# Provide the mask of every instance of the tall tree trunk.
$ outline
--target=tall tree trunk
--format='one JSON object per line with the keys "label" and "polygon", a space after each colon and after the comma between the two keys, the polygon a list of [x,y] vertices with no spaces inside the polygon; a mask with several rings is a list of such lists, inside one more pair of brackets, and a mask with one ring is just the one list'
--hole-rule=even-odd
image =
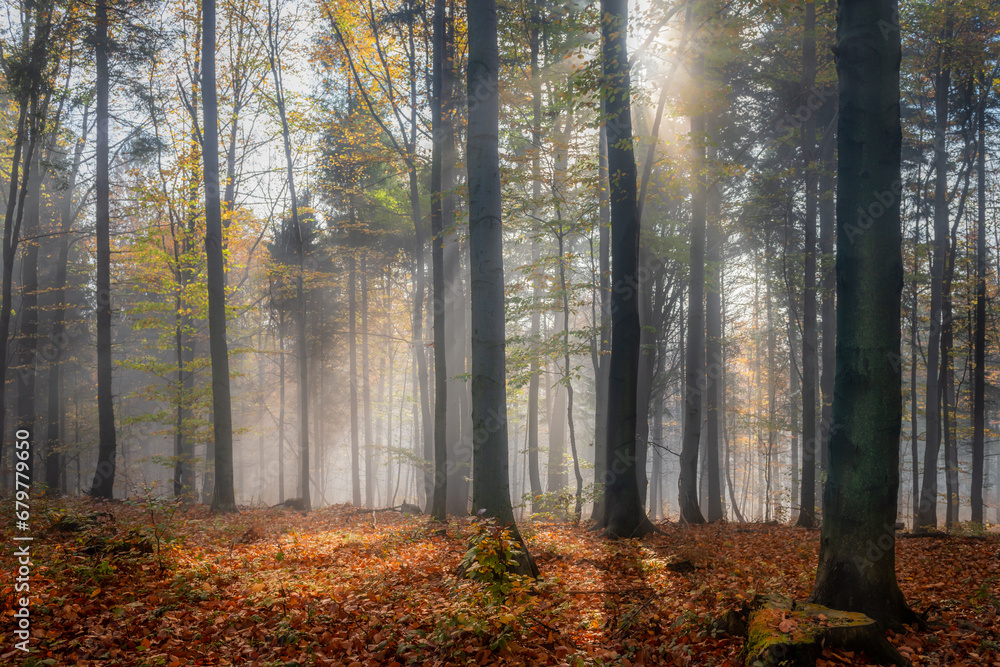
{"label": "tall tree trunk", "polygon": [[[598,184],[599,190],[598,278],[597,282],[600,307],[600,320],[594,324],[599,336],[594,363],[595,389],[594,482],[595,490],[601,490],[606,481],[608,455],[607,457],[608,428],[607,417],[611,340],[610,244],[610,225],[611,215],[609,194],[607,124],[602,122],[599,132]],[[598,493],[594,503],[591,519],[601,526],[606,505],[603,493]]]}
{"label": "tall tree trunk", "polygon": [[109,74],[108,69],[109,46],[107,0],[96,0],[96,34],[95,45],[97,82],[96,119],[97,123],[95,224],[96,242],[96,297],[97,359],[97,385],[99,440],[97,468],[90,492],[95,498],[111,499],[113,495],[117,450],[112,385],[110,260],[110,205],[108,111]]}
{"label": "tall tree trunk", "polygon": [[[357,268],[356,249],[352,242],[348,256],[348,300],[349,320],[348,325],[349,347],[349,390],[351,430],[351,451],[352,503],[356,506],[362,506],[361,497],[358,398],[357,363],[357,300],[356,296]],[[350,211],[352,230],[354,227],[354,208],[352,196],[350,206]]]}
{"label": "tall tree trunk", "polygon": [[[697,483],[699,442],[701,438],[705,355],[705,311],[704,304],[706,233],[708,186],[705,176],[707,131],[705,114],[691,117],[691,132],[695,155],[692,194],[690,261],[688,284],[688,306],[685,387],[685,410],[683,444],[680,456],[679,505],[681,520],[691,524],[705,523],[700,509]],[[697,56],[694,78],[703,79],[705,73],[704,56]]]}
{"label": "tall tree trunk", "polygon": [[[541,169],[540,165],[542,146],[541,111],[542,97],[540,67],[539,62],[541,19],[538,2],[533,2],[528,35],[530,52],[532,103],[532,159],[531,166],[532,188],[532,206],[537,209],[541,204]],[[530,360],[527,415],[527,457],[532,513],[541,511],[540,498],[542,491],[539,466],[538,447],[539,398],[540,372],[537,353],[533,353]],[[541,276],[537,275],[532,279],[533,299],[529,338],[533,345],[537,343],[540,333],[540,310],[543,293]],[[540,242],[534,237],[531,248],[532,266],[537,267],[540,257]]]}
{"label": "tall tree trunk", "polygon": [[55,298],[51,341],[55,346],[55,356],[52,360],[49,376],[47,415],[46,484],[50,492],[55,493],[61,489],[60,478],[65,460],[61,451],[62,433],[62,408],[63,364],[69,340],[65,330],[65,290],[67,278],[69,237],[73,221],[73,199],[87,133],[89,106],[85,106],[83,114],[80,136],[75,143],[73,158],[66,185],[63,191],[60,212],[60,234],[58,244],[54,284]]}
{"label": "tall tree trunk", "polygon": [[279,407],[278,440],[278,502],[282,504],[285,500],[284,479],[285,428],[286,388],[285,355],[284,338],[285,338],[284,315],[283,310],[279,310],[278,338],[279,354]]}
{"label": "tall tree trunk", "polygon": [[225,304],[226,300],[219,176],[218,141],[218,109],[216,83],[216,11],[215,0],[203,0],[203,95],[204,105],[203,154],[205,178],[206,228],[205,238],[208,297],[210,352],[212,375],[214,450],[214,489],[212,505],[212,512],[236,512],[233,478],[233,450],[230,382]]}
{"label": "tall tree trunk", "polygon": [[[833,421],[839,427],[831,430],[829,477],[826,484],[819,561],[811,600],[832,608],[865,613],[886,628],[915,620],[898,587],[895,572],[894,530],[901,421],[900,310],[903,276],[900,218],[900,175],[901,137],[899,93],[900,31],[882,31],[881,26],[896,24],[897,0],[841,0],[838,11],[837,66],[840,82],[838,136],[837,259],[837,300],[841,311],[852,316],[838,319]],[[873,212],[878,201],[884,213],[858,219],[858,210]]]}
{"label": "tall tree trunk", "polygon": [[707,490],[708,500],[706,518],[710,523],[724,520],[725,512],[720,477],[720,420],[722,416],[720,410],[722,401],[723,345],[721,287],[724,239],[721,224],[721,193],[716,185],[710,188],[707,210],[707,240],[705,260],[706,326],[706,380],[705,409],[707,413],[705,459],[707,470]]}
{"label": "tall tree trunk", "polygon": [[790,318],[788,325],[788,337],[790,357],[789,370],[790,387],[789,410],[789,421],[791,433],[791,474],[790,517],[791,521],[797,521],[798,509],[797,502],[800,497],[800,473],[799,456],[800,452],[799,423],[800,377],[796,365],[798,358],[798,347],[796,343],[795,330],[796,328]]}
{"label": "tall tree trunk", "polygon": [[[772,469],[772,464],[775,457],[777,445],[777,347],[771,280],[768,276],[766,288],[765,306],[767,322],[767,344],[768,368],[767,372],[768,404],[768,438],[766,468],[766,519],[771,520],[772,505],[776,505]],[[771,248],[768,242],[767,257],[771,257]]]}
{"label": "tall tree trunk", "polygon": [[[916,528],[933,528],[937,526],[938,466],[941,438],[941,402],[939,357],[942,326],[943,282],[948,236],[949,216],[947,196],[948,177],[947,128],[949,111],[950,67],[945,64],[949,56],[943,46],[939,51],[939,65],[935,83],[935,180],[933,253],[931,265],[931,301],[930,328],[927,351],[927,371],[925,411],[926,429],[923,473],[920,502],[917,512]],[[946,40],[950,34],[951,21],[949,16],[942,35]]]}
{"label": "tall tree trunk", "polygon": [[505,352],[504,280],[501,215],[502,209],[499,157],[499,59],[496,0],[467,0],[468,32],[468,128],[467,151],[471,266],[472,352],[472,417],[475,440],[473,476],[473,505],[511,530],[512,537],[523,545],[517,565],[522,574],[537,576],[538,570],[523,544],[515,522],[509,494]]}
{"label": "tall tree trunk", "polygon": [[977,220],[976,243],[976,289],[974,347],[972,472],[970,495],[971,505],[971,520],[981,525],[984,521],[983,506],[985,431],[985,375],[987,258],[986,235],[986,132],[985,113],[987,88],[983,86],[977,112]]}
{"label": "tall tree trunk", "polygon": [[913,265],[911,285],[910,330],[910,387],[911,409],[910,430],[912,466],[911,489],[912,497],[913,527],[919,524],[918,510],[920,502],[920,485],[918,447],[919,438],[918,419],[917,371],[919,358],[918,353],[919,334],[918,325],[918,282],[919,267],[920,225],[915,223],[914,227],[913,256]]}
{"label": "tall tree trunk", "polygon": [[[822,345],[821,349],[822,369],[820,379],[821,408],[819,429],[822,476],[824,480],[828,473],[829,435],[831,421],[835,367],[836,317],[836,278],[833,258],[835,235],[835,161],[833,133],[834,127],[825,120],[827,114],[822,114],[828,129],[823,138],[820,171],[818,180],[819,247],[820,256],[821,326]],[[832,118],[836,106],[829,101],[825,106]]]}
{"label": "tall tree trunk", "polygon": [[628,4],[626,0],[601,0],[602,67],[607,94],[604,103],[607,114],[609,187],[611,206],[611,225],[612,339],[608,385],[607,435],[604,528],[608,537],[640,537],[654,530],[644,511],[636,479],[636,411],[640,332],[638,295],[635,288],[638,276],[638,249],[640,230],[637,202],[637,175],[632,142],[630,80],[627,48]]}
{"label": "tall tree trunk", "polygon": [[[816,423],[817,389],[816,235],[817,197],[815,161],[815,119],[813,114],[809,114],[802,128],[802,152],[805,186],[805,212],[804,229],[805,273],[803,288],[802,394],[803,426],[802,430],[803,450],[800,510],[796,526],[811,528],[815,523],[815,495],[816,453],[818,448]],[[815,17],[815,4],[810,0],[805,4],[805,18],[803,44],[803,90],[809,90],[814,86],[816,66]]]}
{"label": "tall tree trunk", "polygon": [[563,372],[567,402],[566,411],[570,445],[576,483],[575,500],[573,518],[573,526],[579,525],[582,509],[582,488],[583,482],[576,443],[573,416],[573,390],[571,372],[570,357],[569,320],[570,315],[568,286],[566,276],[566,251],[564,245],[565,235],[561,222],[558,237],[558,246],[560,261],[560,287],[562,295],[563,321],[563,341],[564,345]]}
{"label": "tall tree trunk", "polygon": [[442,145],[444,125],[444,74],[446,54],[446,0],[435,0],[433,20],[433,70],[431,103],[432,111],[432,130],[431,203],[432,276],[434,305],[433,328],[435,381],[434,445],[435,479],[431,513],[434,520],[444,522],[447,518],[448,448],[447,433],[448,387],[446,344],[447,295],[445,288],[443,198],[443,149]]}
{"label": "tall tree trunk", "polygon": [[[305,508],[311,508],[310,488],[308,386],[307,310],[304,287],[307,241],[299,215],[295,184],[290,132],[287,116],[278,39],[280,27],[280,15],[277,9],[273,10],[269,0],[268,5],[268,56],[275,87],[275,99],[280,121],[293,228],[296,246],[297,272],[295,278],[296,300],[296,345],[298,366],[299,460],[299,490],[301,499]],[[207,127],[209,95],[215,96],[214,86],[210,92],[206,78],[205,102]],[[217,148],[213,148],[213,161],[215,165],[215,179],[218,180],[218,161]],[[205,68],[207,73],[209,65],[208,56],[205,55]],[[213,111],[217,120],[217,106]],[[214,193],[218,196],[218,182]],[[211,62],[214,68],[214,51]],[[218,132],[213,124],[213,134]],[[214,46],[214,25],[212,40]],[[231,450],[231,432],[229,438]],[[206,157],[206,174],[208,165]],[[229,455],[231,466],[231,451]],[[214,81],[214,69],[212,75]]]}
{"label": "tall tree trunk", "polygon": [[20,326],[17,348],[18,369],[17,378],[17,411],[16,428],[31,433],[32,448],[26,473],[28,485],[33,483],[36,462],[35,428],[36,416],[37,353],[39,320],[38,293],[38,261],[41,227],[41,193],[43,178],[41,155],[42,151],[40,146],[34,156],[30,171],[31,175],[28,181],[28,192],[24,214],[25,243],[21,267],[22,285],[22,296],[19,310]]}
{"label": "tall tree trunk", "polygon": [[362,378],[362,386],[364,430],[365,484],[365,507],[374,508],[376,477],[375,472],[373,435],[371,409],[371,392],[368,331],[368,286],[366,253],[362,252],[360,267],[361,299]]}

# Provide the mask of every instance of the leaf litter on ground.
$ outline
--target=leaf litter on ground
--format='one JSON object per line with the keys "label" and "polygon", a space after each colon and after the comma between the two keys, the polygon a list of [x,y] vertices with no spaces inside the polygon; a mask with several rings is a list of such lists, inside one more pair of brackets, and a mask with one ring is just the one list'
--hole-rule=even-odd
{"label": "leaf litter on ground", "polygon": [[[815,573],[819,533],[775,524],[726,524],[698,527],[659,523],[662,533],[641,540],[608,541],[564,522],[535,520],[520,527],[542,574],[538,581],[519,581],[500,599],[458,573],[475,527],[470,519],[452,519],[445,530],[425,517],[361,512],[349,505],[326,506],[306,514],[273,508],[248,508],[235,515],[212,516],[206,508],[147,502],[101,503],[77,499],[45,501],[36,511],[31,595],[31,658],[38,664],[123,666],[242,665],[618,665],[739,666],[743,638],[726,635],[715,622],[728,611],[769,592],[807,598]],[[1000,665],[1000,534],[897,542],[897,576],[911,608],[927,615],[928,625],[888,637],[914,665]],[[818,665],[869,665],[864,656],[827,649]],[[12,622],[12,576],[1,583],[6,628]],[[0,654],[1,664],[21,664],[23,653],[8,649]],[[15,563],[6,550],[3,571],[12,572]]]}

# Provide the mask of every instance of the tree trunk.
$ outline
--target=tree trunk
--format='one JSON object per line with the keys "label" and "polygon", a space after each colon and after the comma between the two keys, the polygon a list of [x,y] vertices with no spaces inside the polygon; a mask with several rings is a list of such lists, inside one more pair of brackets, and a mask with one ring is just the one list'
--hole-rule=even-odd
{"label": "tree trunk", "polygon": [[95,44],[97,81],[96,119],[97,123],[95,224],[96,242],[96,282],[97,384],[99,440],[97,468],[90,492],[95,498],[111,499],[113,495],[117,451],[112,384],[110,260],[110,195],[109,170],[108,103],[109,81],[108,63],[109,49],[107,0],[96,0],[96,37]]}
{"label": "tree trunk", "polygon": [[[811,528],[815,523],[815,490],[816,454],[818,447],[816,421],[817,395],[817,333],[816,290],[816,236],[817,196],[815,160],[815,119],[813,114],[809,114],[802,128],[802,152],[805,186],[805,210],[804,231],[805,271],[803,291],[803,340],[802,393],[803,427],[802,432],[803,450],[800,511],[796,526]],[[814,86],[816,68],[815,11],[814,1],[810,0],[805,6],[805,19],[803,45],[803,90],[809,90]]]}
{"label": "tree trunk", "polygon": [[433,69],[431,105],[432,109],[432,135],[435,139],[432,146],[431,183],[431,217],[432,273],[434,308],[433,328],[435,384],[434,444],[435,480],[431,514],[434,520],[444,522],[447,518],[447,465],[448,445],[447,438],[448,380],[446,347],[446,323],[447,297],[445,289],[443,213],[443,167],[442,144],[444,125],[444,88],[443,83],[446,55],[446,0],[435,0],[433,20]]}
{"label": "tree trunk", "polygon": [[[352,502],[355,506],[362,506],[361,497],[358,399],[357,364],[357,301],[356,297],[357,269],[356,249],[352,243],[348,253],[348,297],[349,319],[348,325],[349,347],[349,379],[351,438]],[[354,209],[352,196],[350,210],[352,229],[354,228]]]}
{"label": "tree trunk", "polygon": [[63,363],[69,341],[65,331],[65,290],[67,278],[69,236],[73,220],[73,199],[87,133],[89,106],[85,106],[83,114],[80,136],[75,145],[72,164],[62,196],[60,215],[61,222],[57,253],[54,289],[56,294],[51,339],[55,347],[55,356],[52,360],[49,376],[47,411],[46,485],[52,494],[61,490],[60,478],[65,459],[61,453]]}
{"label": "tree trunk", "polygon": [[[950,85],[950,68],[945,65],[948,55],[943,48],[939,51],[939,67],[935,83],[935,179],[933,255],[931,265],[931,302],[930,325],[927,352],[927,372],[925,414],[926,426],[924,463],[920,502],[917,512],[916,529],[936,528],[937,524],[938,466],[941,438],[941,394],[939,380],[939,357],[942,326],[942,292],[946,250],[949,232],[948,226],[949,216],[947,196],[948,176],[947,129],[949,109],[948,100]],[[942,36],[947,39],[950,32],[951,20],[948,16]]]}
{"label": "tree trunk", "polygon": [[362,252],[360,267],[361,299],[362,381],[364,432],[365,480],[365,507],[373,508],[375,500],[375,490],[376,482],[371,407],[371,391],[368,334],[368,286],[366,253]]}
{"label": "tree trunk", "polygon": [[496,0],[467,0],[468,32],[468,128],[467,151],[471,266],[472,352],[472,420],[474,439],[473,504],[510,530],[513,538],[522,545],[518,569],[522,573],[537,576],[538,570],[524,545],[515,522],[509,494],[505,350],[504,282],[502,236],[502,207],[499,156],[499,59]]}
{"label": "tree trunk", "polygon": [[[611,333],[610,250],[610,222],[611,216],[609,194],[607,124],[602,124],[599,131],[598,185],[599,190],[598,292],[597,300],[600,304],[600,321],[595,323],[599,338],[594,363],[595,389],[594,481],[595,491],[601,490],[606,481],[608,457],[607,453],[608,433],[607,422],[608,388],[610,365]],[[593,506],[591,519],[601,526],[606,505],[603,493],[598,493]]]}
{"label": "tree trunk", "polygon": [[[819,179],[818,208],[820,233],[819,237],[821,302],[820,306],[822,346],[821,350],[822,368],[820,379],[821,408],[819,429],[822,479],[828,474],[829,434],[831,424],[835,363],[836,319],[836,278],[833,257],[835,237],[835,169],[834,140],[825,134],[823,138]],[[835,110],[835,106],[831,100],[824,107],[824,111],[829,110],[831,118]],[[826,119],[827,113],[822,116],[830,134],[834,129]]]}
{"label": "tree trunk", "polygon": [[895,520],[901,421],[900,310],[903,276],[900,218],[900,172],[901,138],[899,95],[900,32],[880,30],[881,25],[896,25],[897,0],[842,0],[838,10],[837,67],[840,83],[838,136],[837,259],[837,298],[840,310],[853,316],[838,320],[833,417],[830,442],[830,472],[825,488],[824,515],[816,580],[810,601],[836,609],[863,612],[884,627],[895,627],[915,619],[898,587],[895,572]]}
{"label": "tree trunk", "polygon": [[[532,101],[532,159],[531,166],[532,188],[532,207],[540,207],[541,193],[541,169],[540,164],[542,145],[541,113],[542,96],[539,60],[541,19],[538,3],[533,3],[528,34],[530,54]],[[540,497],[542,493],[540,477],[538,450],[539,437],[538,432],[540,371],[537,352],[532,352],[529,370],[527,421],[527,457],[532,513],[541,511]],[[532,279],[533,301],[529,338],[533,345],[537,343],[541,331],[540,320],[541,301],[544,295],[540,275]],[[538,239],[533,237],[531,250],[532,266],[537,266],[540,259],[540,247]]]}
{"label": "tree trunk", "polygon": [[798,358],[794,323],[789,319],[788,326],[788,337],[790,356],[789,370],[790,386],[789,411],[789,421],[791,433],[791,472],[790,519],[797,522],[798,510],[797,502],[800,497],[800,469],[799,458],[800,450],[799,425],[800,378],[796,363]]}
{"label": "tree trunk", "polygon": [[216,13],[215,0],[203,0],[203,97],[204,101],[203,152],[205,178],[206,218],[206,246],[210,349],[212,376],[214,443],[214,489],[212,505],[212,512],[231,512],[236,510],[233,480],[233,451],[230,383],[225,302],[225,277],[219,180],[218,137],[218,109],[216,85]]}
{"label": "tree trunk", "polygon": [[454,194],[456,154],[454,110],[456,78],[454,60],[454,6],[447,2],[444,30],[441,101],[442,105],[441,160],[442,199],[441,206],[442,223],[441,228],[445,232],[443,258],[445,287],[446,355],[446,367],[449,375],[447,396],[448,404],[446,416],[448,456],[447,512],[459,516],[467,516],[469,512],[469,485],[472,457],[471,438],[467,434],[471,417],[468,399],[469,388],[463,376],[467,369],[468,319],[467,300],[462,270],[463,240],[467,231],[466,222],[456,223]]}
{"label": "tree trunk", "polygon": [[[980,99],[977,111],[977,215],[976,248],[976,291],[974,344],[973,411],[972,474],[970,494],[971,506],[971,521],[982,524],[984,520],[984,504],[983,489],[984,485],[985,415],[985,360],[986,338],[986,297],[987,279],[986,264],[987,260],[986,235],[986,130],[985,115],[986,99]],[[987,93],[984,87],[980,94],[985,98]]]}
{"label": "tree trunk", "polygon": [[722,401],[723,347],[721,288],[724,237],[721,225],[721,194],[717,186],[711,186],[707,208],[707,240],[705,260],[706,323],[706,382],[705,409],[707,414],[705,459],[707,468],[707,522],[724,521],[725,513],[720,477],[720,421],[722,417],[720,410]]}
{"label": "tree trunk", "polygon": [[285,336],[284,317],[284,310],[279,310],[278,338],[279,352],[279,413],[278,436],[278,489],[279,503],[285,502],[284,476],[285,430],[286,384],[284,339]]}
{"label": "tree trunk", "polygon": [[632,143],[630,81],[627,47],[628,5],[627,0],[601,0],[602,65],[607,94],[604,104],[607,113],[609,188],[611,204],[611,225],[612,339],[608,387],[607,433],[604,527],[608,537],[640,537],[654,530],[644,511],[636,480],[636,413],[640,331],[637,287],[638,269],[639,219],[637,207],[637,175]]}
{"label": "tree trunk", "polygon": [[19,310],[20,326],[17,348],[18,369],[17,376],[17,410],[16,429],[30,432],[31,452],[26,473],[28,486],[33,483],[36,460],[36,403],[35,396],[38,367],[37,356],[39,318],[38,295],[38,259],[41,229],[40,224],[41,192],[43,177],[40,157],[43,150],[37,150],[31,164],[24,218],[25,244],[21,266],[22,286],[22,296]]}
{"label": "tree trunk", "polygon": [[[699,506],[698,485],[698,452],[701,436],[705,354],[705,311],[704,304],[706,236],[708,187],[705,174],[707,130],[705,115],[691,117],[691,133],[695,148],[694,173],[692,187],[692,205],[687,332],[685,384],[685,411],[683,443],[680,456],[679,507],[682,521],[692,524],[705,523]],[[700,55],[695,64],[695,78],[704,78],[704,59]]]}
{"label": "tree trunk", "polygon": [[[296,289],[296,344],[298,365],[299,459],[299,494],[305,509],[309,509],[311,505],[309,477],[310,473],[309,454],[308,383],[307,310],[304,288],[304,281],[307,241],[299,216],[295,185],[290,133],[287,117],[278,40],[280,22],[278,12],[273,13],[269,2],[268,7],[268,19],[269,61],[275,87],[275,99],[281,126],[292,221],[295,236],[297,264]],[[206,127],[208,123],[209,92],[215,98],[214,86],[210,92],[206,81],[205,101],[206,109]],[[215,164],[216,196],[218,195],[218,162],[217,149],[213,148],[213,160]],[[205,64],[206,72],[209,66],[206,55]],[[217,108],[212,111],[217,119]],[[213,124],[213,135],[217,132]],[[229,438],[231,450],[231,432]],[[212,40],[214,44],[214,27]],[[214,52],[212,56],[214,68]]]}

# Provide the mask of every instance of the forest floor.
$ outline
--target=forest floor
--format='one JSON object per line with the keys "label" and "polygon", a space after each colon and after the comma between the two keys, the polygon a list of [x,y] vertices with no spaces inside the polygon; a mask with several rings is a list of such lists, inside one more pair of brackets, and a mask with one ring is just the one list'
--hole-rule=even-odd
{"label": "forest floor", "polygon": [[[542,575],[536,583],[518,582],[501,597],[456,573],[476,527],[470,519],[449,521],[446,530],[425,518],[336,506],[303,513],[283,509],[246,509],[237,515],[213,516],[204,508],[138,501],[99,504],[82,500],[41,502],[32,506],[30,655],[13,649],[13,581],[17,566],[10,526],[0,529],[3,544],[1,664],[142,666],[151,665],[467,665],[471,664],[632,665],[738,665],[743,640],[712,629],[714,620],[759,593],[777,592],[803,599],[811,591],[820,533],[774,524],[720,525],[689,528],[660,523],[661,533],[639,541],[608,541],[564,523],[534,520],[521,528]],[[897,540],[897,571],[902,590],[913,609],[928,616],[928,627],[888,637],[916,665],[1000,665],[1000,534],[992,534]],[[827,650],[819,665],[866,665],[865,656]]]}

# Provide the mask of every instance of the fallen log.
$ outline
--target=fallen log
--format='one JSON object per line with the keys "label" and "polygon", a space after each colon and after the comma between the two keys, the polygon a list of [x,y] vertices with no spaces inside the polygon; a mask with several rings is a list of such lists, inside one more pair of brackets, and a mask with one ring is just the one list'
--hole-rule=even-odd
{"label": "fallen log", "polygon": [[753,667],[767,667],[786,665],[813,667],[825,647],[864,653],[874,661],[906,667],[910,664],[885,637],[875,621],[862,613],[840,611],[814,604],[794,601],[775,594],[761,599],[748,612],[746,631],[747,640],[742,654],[746,665]]}

